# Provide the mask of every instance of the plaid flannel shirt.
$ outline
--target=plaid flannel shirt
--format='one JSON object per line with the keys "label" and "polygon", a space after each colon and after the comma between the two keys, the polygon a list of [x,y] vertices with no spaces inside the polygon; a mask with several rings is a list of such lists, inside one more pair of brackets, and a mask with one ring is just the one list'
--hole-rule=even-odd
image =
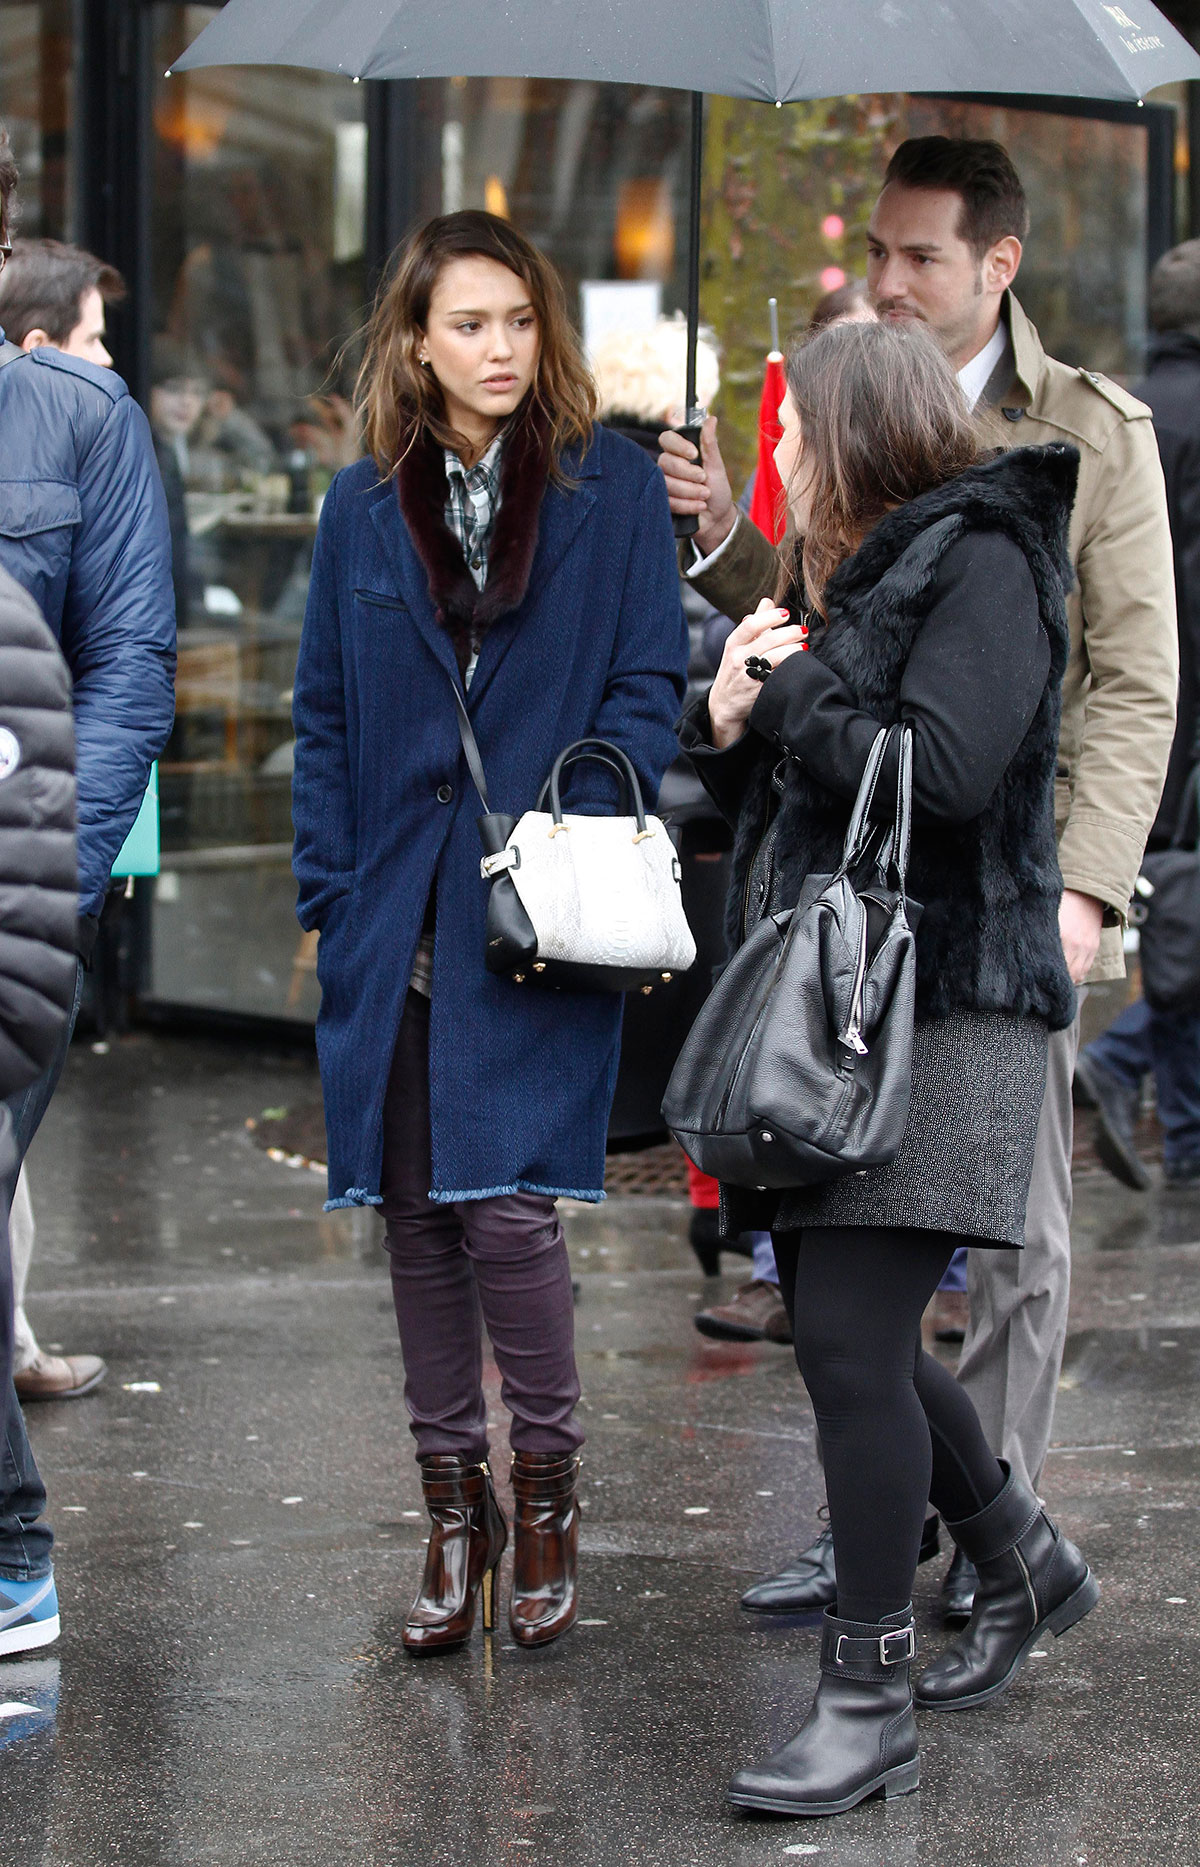
{"label": "plaid flannel shirt", "polygon": [[445,449],[445,465],[448,491],[445,512],[446,523],[462,547],[468,568],[478,589],[483,590],[487,577],[489,548],[500,501],[500,481],[504,436],[500,434],[476,465],[467,470],[453,450]]}

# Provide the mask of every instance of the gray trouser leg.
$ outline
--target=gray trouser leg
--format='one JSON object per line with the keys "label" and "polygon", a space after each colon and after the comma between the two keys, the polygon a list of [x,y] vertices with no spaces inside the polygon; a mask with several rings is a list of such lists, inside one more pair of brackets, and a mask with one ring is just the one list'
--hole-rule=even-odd
{"label": "gray trouser leg", "polygon": [[974,1249],[969,1252],[968,1277],[970,1321],[957,1376],[974,1404],[992,1449],[1007,1461],[1018,1478],[1036,1491],[1050,1442],[1059,1376],[1067,1329],[1070,1278],[1071,1154],[1073,1129],[1071,1087],[1079,1039],[1079,1018],[1068,1030],[1051,1035],[1046,1084],[1026,1212],[1024,1250]]}
{"label": "gray trouser leg", "polygon": [[19,1372],[30,1366],[38,1357],[39,1347],[24,1307],[29,1268],[35,1241],[35,1224],[26,1171],[23,1164],[18,1178],[9,1219],[9,1233],[12,1262],[14,1316],[14,1369]]}

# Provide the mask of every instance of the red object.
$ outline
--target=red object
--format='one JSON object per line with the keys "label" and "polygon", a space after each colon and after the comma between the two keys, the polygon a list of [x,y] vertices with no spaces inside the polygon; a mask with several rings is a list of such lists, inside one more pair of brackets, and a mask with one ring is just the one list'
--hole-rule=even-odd
{"label": "red object", "polygon": [[689,1159],[687,1165],[689,1195],[690,1203],[694,1208],[704,1210],[716,1210],[719,1205],[719,1185],[716,1179],[699,1171]]}
{"label": "red object", "polygon": [[760,405],[758,458],[754,489],[749,514],[751,520],[774,545],[782,540],[786,518],[783,488],[774,460],[774,449],[783,433],[777,413],[787,391],[783,359],[776,353],[771,353],[766,360],[763,389]]}

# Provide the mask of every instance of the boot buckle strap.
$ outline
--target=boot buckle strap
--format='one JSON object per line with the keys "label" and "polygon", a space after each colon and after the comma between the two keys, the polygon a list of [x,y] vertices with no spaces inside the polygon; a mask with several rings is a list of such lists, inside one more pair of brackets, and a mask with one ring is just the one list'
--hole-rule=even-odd
{"label": "boot buckle strap", "polygon": [[[839,1666],[845,1663],[842,1656],[843,1647],[855,1648],[876,1647],[879,1663],[884,1666],[898,1665],[912,1660],[916,1657],[915,1625],[911,1623],[907,1627],[891,1629],[876,1641],[866,1637],[839,1635],[835,1646],[834,1663]],[[889,1648],[889,1643],[904,1642],[902,1649]],[[856,1655],[852,1653],[849,1657],[853,1660]],[[866,1657],[860,1653],[859,1658]]]}

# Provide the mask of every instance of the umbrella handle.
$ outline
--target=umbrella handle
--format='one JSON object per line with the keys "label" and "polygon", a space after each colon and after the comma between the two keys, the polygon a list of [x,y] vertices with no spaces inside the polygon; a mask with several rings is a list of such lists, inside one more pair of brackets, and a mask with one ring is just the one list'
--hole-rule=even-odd
{"label": "umbrella handle", "polygon": [[[674,430],[695,447],[699,457],[700,449],[701,431],[706,412],[701,409],[690,409],[690,415],[694,418]],[[699,530],[699,517],[695,514],[672,514],[673,527],[676,538],[685,538],[693,536]]]}

